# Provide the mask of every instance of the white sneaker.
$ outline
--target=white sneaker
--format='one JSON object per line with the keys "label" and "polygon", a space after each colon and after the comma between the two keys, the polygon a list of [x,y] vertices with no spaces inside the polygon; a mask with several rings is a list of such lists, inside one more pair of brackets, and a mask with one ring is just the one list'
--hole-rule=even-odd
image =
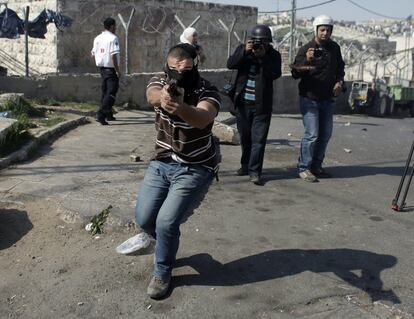
{"label": "white sneaker", "polygon": [[116,248],[116,251],[121,254],[127,254],[141,250],[145,249],[149,247],[151,243],[151,240],[154,240],[151,236],[144,232],[142,232],[130,238],[121,244]]}

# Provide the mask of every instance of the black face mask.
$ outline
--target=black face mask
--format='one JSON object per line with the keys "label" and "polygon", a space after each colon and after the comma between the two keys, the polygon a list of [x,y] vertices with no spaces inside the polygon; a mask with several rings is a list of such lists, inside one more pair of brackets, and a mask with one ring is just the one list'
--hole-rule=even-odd
{"label": "black face mask", "polygon": [[183,72],[179,73],[178,71],[171,69],[170,69],[167,64],[165,68],[165,72],[167,75],[168,79],[174,79],[177,81],[177,85],[185,89],[190,88],[196,85],[199,75],[198,71],[196,67],[194,67],[190,70],[187,70]]}

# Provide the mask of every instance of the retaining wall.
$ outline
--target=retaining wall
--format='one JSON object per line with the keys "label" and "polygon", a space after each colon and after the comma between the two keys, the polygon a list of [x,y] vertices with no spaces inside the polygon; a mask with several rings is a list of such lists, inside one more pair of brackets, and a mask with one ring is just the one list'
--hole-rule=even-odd
{"label": "retaining wall", "polygon": [[[100,75],[96,74],[90,74],[74,75],[62,74],[28,78],[14,76],[0,77],[0,91],[9,92],[24,93],[28,97],[32,97],[52,98],[63,101],[68,100],[82,102],[94,102],[99,103],[100,99],[101,81]],[[283,76],[274,82],[274,94],[273,105],[274,113],[299,113],[298,81],[289,76]],[[146,86],[149,80],[155,73],[141,73],[126,76],[122,78],[119,91],[117,97],[117,104],[122,104],[130,101],[136,103],[143,109],[148,108],[145,98],[145,92]],[[203,77],[215,84],[219,90],[228,82],[231,72],[227,70],[206,70],[201,72]],[[336,113],[346,113],[347,107],[347,94],[342,94],[336,103]],[[231,102],[227,97],[223,95],[223,110],[228,110]]]}

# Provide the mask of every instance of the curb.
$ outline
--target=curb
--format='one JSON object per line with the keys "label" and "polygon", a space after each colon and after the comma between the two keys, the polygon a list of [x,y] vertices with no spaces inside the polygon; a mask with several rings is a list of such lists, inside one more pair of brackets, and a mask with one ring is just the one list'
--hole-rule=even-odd
{"label": "curb", "polygon": [[22,147],[21,149],[14,152],[10,154],[4,158],[0,159],[0,170],[5,168],[17,162],[23,161],[29,158],[32,154],[35,149],[41,144],[45,142],[50,138],[55,137],[81,125],[86,124],[90,122],[85,116],[79,118],[60,123],[45,131],[41,133]]}
{"label": "curb", "polygon": [[95,111],[84,111],[76,109],[68,108],[69,107],[50,106],[46,106],[40,105],[35,107],[42,110],[51,111],[63,113],[75,114],[81,116],[87,116],[92,117],[96,116],[97,112]]}

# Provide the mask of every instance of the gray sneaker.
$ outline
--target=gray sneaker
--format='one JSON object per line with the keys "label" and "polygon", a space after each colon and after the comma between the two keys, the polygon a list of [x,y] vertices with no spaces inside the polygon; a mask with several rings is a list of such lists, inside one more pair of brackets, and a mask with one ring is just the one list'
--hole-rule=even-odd
{"label": "gray sneaker", "polygon": [[263,185],[263,183],[261,177],[262,176],[256,175],[251,175],[250,178],[250,182],[254,183],[256,185]]}
{"label": "gray sneaker", "polygon": [[151,299],[159,299],[163,297],[167,294],[170,285],[171,279],[170,277],[167,281],[165,281],[160,278],[153,276],[151,280],[147,289],[147,293]]}
{"label": "gray sneaker", "polygon": [[299,172],[299,177],[303,180],[307,182],[318,182],[318,180],[316,176],[309,170],[304,170],[306,171]]}

